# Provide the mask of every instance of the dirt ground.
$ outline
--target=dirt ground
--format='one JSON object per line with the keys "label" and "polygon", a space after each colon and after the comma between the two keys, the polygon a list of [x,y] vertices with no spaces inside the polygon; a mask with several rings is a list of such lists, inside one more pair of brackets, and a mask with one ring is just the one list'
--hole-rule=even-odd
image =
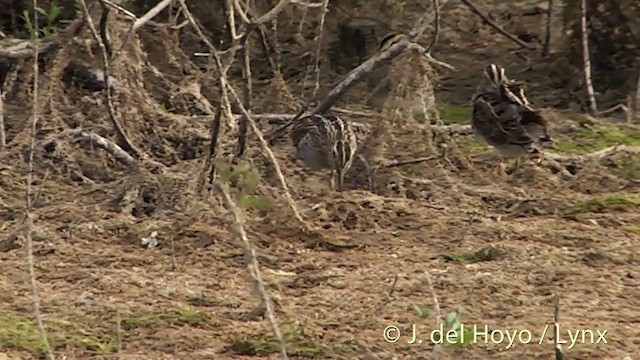
{"label": "dirt ground", "polygon": [[[486,327],[493,338],[469,338],[465,343],[439,349],[439,359],[553,359],[554,300],[559,296],[560,337],[568,359],[636,359],[640,348],[640,156],[616,153],[600,158],[582,156],[617,144],[640,145],[640,127],[615,118],[596,119],[578,112],[573,100],[554,87],[556,73],[564,70],[551,59],[539,60],[538,52],[523,49],[485,25],[460,2],[450,2],[443,12],[443,30],[433,56],[455,67],[456,71],[437,68],[436,100],[445,125],[469,123],[469,101],[484,65],[494,61],[529,84],[529,98],[549,116],[555,143],[550,149],[568,176],[546,162],[538,166],[526,163],[517,174],[496,173],[497,154],[466,134],[434,139],[436,148],[447,147],[447,159],[377,170],[373,191],[368,190],[363,168],[357,163],[348,175],[346,192],[329,192],[327,174],[307,174],[290,158],[291,146],[284,141],[273,148],[297,206],[316,234],[305,233],[287,205],[271,164],[261,153],[256,137],[250,136],[247,157],[263,175],[257,193],[271,202],[268,210],[248,210],[246,224],[290,359],[428,359],[434,351],[428,334],[454,312],[467,330]],[[192,52],[204,50],[188,25],[178,32],[151,27],[132,39],[112,73],[122,90],[113,97],[129,137],[158,165],[133,172],[100,149],[78,139],[70,130],[79,127],[116,141],[102,95],[58,80],[70,58],[100,65],[99,50],[66,44],[41,74],[40,119],[34,157],[33,250],[42,318],[56,359],[279,359],[278,345],[267,320],[257,310],[260,303],[247,272],[244,250],[229,231],[230,221],[217,193],[195,190],[207,152],[210,117],[203,107],[177,108],[194,100],[189,88],[204,61],[172,48],[178,43]],[[0,153],[0,333],[0,360],[45,358],[33,310],[23,224],[30,125],[30,61],[24,60],[17,72],[17,89],[8,93],[4,105],[8,147]],[[271,81],[266,60],[256,55],[253,113],[296,113],[292,98],[309,89],[296,73],[306,70],[287,64],[315,48],[287,42],[286,25],[281,26],[283,72],[288,86]],[[428,136],[420,122],[408,119],[389,130],[383,156],[388,160],[429,156]],[[340,116],[372,124],[390,120],[389,112],[368,109],[355,101],[365,95],[356,92],[338,106],[352,111]],[[215,75],[200,81],[203,96],[217,102]],[[543,35],[544,15],[526,17],[525,27]],[[324,71],[321,94],[339,79],[339,71]],[[226,152],[233,151],[233,133],[224,122],[222,142]],[[148,249],[140,242],[156,231],[159,245]],[[123,39],[129,26],[114,25],[113,39]],[[282,16],[281,25],[299,15],[296,7]],[[421,343],[408,344],[414,324]],[[504,5],[495,9],[516,14],[522,9]],[[392,337],[401,332],[397,343],[384,338],[385,328]],[[417,16],[417,9],[389,9]],[[554,37],[553,51],[560,52],[562,44]],[[515,14],[506,27],[521,23]],[[231,77],[241,77],[240,69],[231,69]],[[330,35],[336,20],[326,20]],[[266,133],[274,127],[260,123]]]}

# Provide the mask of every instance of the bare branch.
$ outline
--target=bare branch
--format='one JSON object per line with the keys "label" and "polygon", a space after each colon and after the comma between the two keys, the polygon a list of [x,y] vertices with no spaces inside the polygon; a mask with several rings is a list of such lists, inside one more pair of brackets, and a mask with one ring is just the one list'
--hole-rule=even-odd
{"label": "bare branch", "polygon": [[582,43],[583,65],[583,69],[586,89],[588,97],[590,111],[594,115],[598,114],[591,74],[591,65],[589,51],[587,28],[587,17],[586,0],[581,0],[581,37]]}
{"label": "bare branch", "polygon": [[175,0],[163,0],[151,9],[144,15],[141,18],[137,19],[133,25],[132,30],[136,31],[157,15]]}
{"label": "bare branch", "polygon": [[[128,151],[132,152],[134,157],[139,158],[142,154],[140,150],[133,144],[126,134],[123,127],[117,117],[112,100],[112,87],[107,83],[105,91],[106,103],[109,117],[120,141],[126,145]],[[86,4],[84,0],[79,0],[83,10],[87,23],[94,38],[101,50],[102,55],[104,78],[108,79],[110,78],[109,59],[107,49],[96,29],[94,25]]]}
{"label": "bare branch", "polygon": [[514,35],[506,30],[498,24],[493,21],[474,3],[470,0],[461,0],[464,4],[468,6],[470,10],[479,16],[488,24],[501,34],[508,38],[522,47],[533,50],[535,46],[524,42]]}
{"label": "bare branch", "polygon": [[215,181],[214,184],[222,194],[222,198],[226,208],[232,216],[233,220],[232,232],[237,240],[241,243],[245,253],[247,261],[246,263],[247,271],[253,281],[261,302],[265,308],[266,317],[279,344],[282,360],[288,359],[287,354],[285,341],[278,326],[271,301],[262,278],[255,250],[247,236],[244,226],[244,220],[240,211],[230,195],[227,186],[219,181]]}

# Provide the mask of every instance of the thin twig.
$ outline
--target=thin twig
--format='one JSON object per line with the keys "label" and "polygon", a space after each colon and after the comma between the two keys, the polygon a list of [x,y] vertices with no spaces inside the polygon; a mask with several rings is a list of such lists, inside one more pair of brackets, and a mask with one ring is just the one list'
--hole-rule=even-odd
{"label": "thin twig", "polygon": [[[37,277],[35,271],[35,262],[33,254],[33,230],[34,226],[33,219],[31,212],[32,208],[32,189],[34,166],[34,158],[39,109],[38,104],[39,61],[38,56],[38,29],[39,29],[37,12],[36,14],[34,10],[34,29],[32,41],[33,41],[33,86],[32,121],[28,162],[28,171],[26,181],[26,202],[25,217],[23,221],[23,225],[25,230],[26,250],[26,258],[29,271],[29,276],[33,309],[41,339],[44,347],[45,352],[50,360],[54,360],[55,357],[50,345],[40,309],[40,302],[37,281]],[[37,0],[32,0],[33,9],[38,9]]]}
{"label": "thin twig", "polygon": [[317,44],[315,58],[315,80],[314,87],[311,98],[314,100],[320,87],[320,56],[322,47],[322,43],[324,30],[324,26],[326,15],[328,11],[329,0],[323,0],[322,5],[322,11],[319,24],[319,33],[317,39]]}
{"label": "thin twig", "polygon": [[394,160],[384,164],[380,167],[386,168],[390,168],[397,167],[405,165],[419,164],[420,163],[427,162],[433,160],[442,158],[441,154],[436,156],[424,157],[423,157],[405,160]]}
{"label": "thin twig", "polygon": [[278,326],[271,301],[262,278],[255,250],[247,236],[244,226],[244,220],[240,210],[231,197],[227,185],[215,180],[214,184],[222,194],[223,201],[233,220],[232,232],[236,239],[241,243],[245,253],[247,271],[253,282],[254,287],[257,291],[261,303],[265,308],[265,312],[267,320],[279,344],[281,356],[283,360],[288,360],[285,341]]}
{"label": "thin twig", "polygon": [[[107,85],[105,91],[108,114],[113,126],[120,141],[122,141],[126,146],[128,151],[132,151],[134,158],[141,158],[142,153],[127,136],[122,125],[118,120],[112,100],[112,92],[113,88],[109,85],[107,80]],[[96,29],[94,25],[85,0],[78,0],[82,7],[87,23],[94,38],[101,50],[102,55],[104,78],[109,80],[110,76],[109,56],[106,47]]]}
{"label": "thin twig", "polygon": [[[441,313],[439,302],[435,291],[434,284],[433,280],[428,270],[425,270],[424,275],[426,279],[430,294],[432,295],[432,298],[435,315],[436,321],[436,328],[439,329],[442,322]],[[431,356],[432,359],[436,359],[438,358],[441,347],[439,343],[435,343]],[[463,336],[463,334],[459,334],[459,336]]]}
{"label": "thin twig", "polygon": [[587,29],[587,15],[586,0],[581,0],[581,32],[583,63],[584,79],[589,102],[589,109],[593,115],[597,115],[598,112],[592,80],[591,71],[591,63],[590,59]]}
{"label": "thin twig", "polygon": [[0,151],[1,151],[5,148],[6,144],[6,134],[5,130],[4,113],[4,94],[1,83],[0,86]]}
{"label": "thin twig", "polygon": [[375,313],[378,314],[382,311],[384,307],[392,302],[394,298],[394,294],[396,290],[396,285],[400,275],[396,274],[389,289],[388,293],[384,301],[381,302],[376,308]]}

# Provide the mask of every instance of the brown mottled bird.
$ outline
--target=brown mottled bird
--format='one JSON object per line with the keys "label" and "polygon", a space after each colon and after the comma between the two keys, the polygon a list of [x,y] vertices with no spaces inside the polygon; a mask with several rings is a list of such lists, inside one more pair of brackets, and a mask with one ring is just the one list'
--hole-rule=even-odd
{"label": "brown mottled bird", "polygon": [[533,108],[526,97],[524,91],[523,83],[507,79],[504,68],[489,63],[484,70],[485,82],[478,87],[478,92],[474,97],[471,124],[474,133],[496,149],[505,157],[517,158],[514,169],[519,168],[519,159],[523,157],[532,158],[537,164],[542,160],[544,143],[552,141],[549,134],[546,120],[539,111]]}
{"label": "brown mottled bird", "polygon": [[300,119],[293,125],[290,135],[297,152],[297,157],[309,168],[313,171],[325,169],[331,169],[331,190],[343,191],[344,176],[353,163],[358,143],[358,134],[367,132],[366,127],[356,127],[348,121],[333,115],[324,115],[314,114]]}

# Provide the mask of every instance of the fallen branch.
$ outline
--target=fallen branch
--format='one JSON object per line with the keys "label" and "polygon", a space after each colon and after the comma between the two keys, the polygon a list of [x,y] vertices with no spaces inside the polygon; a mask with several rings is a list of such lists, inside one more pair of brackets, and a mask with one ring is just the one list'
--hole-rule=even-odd
{"label": "fallen branch", "polygon": [[68,27],[54,35],[52,40],[46,41],[38,40],[35,44],[32,40],[12,39],[3,39],[0,43],[0,58],[17,59],[26,59],[34,56],[35,52],[39,55],[48,53],[58,48],[61,42],[67,35],[71,34],[73,35],[78,33],[84,23],[84,19],[80,18],[71,23]]}
{"label": "fallen branch", "polygon": [[593,152],[585,154],[561,154],[551,153],[545,152],[545,157],[560,161],[569,161],[600,160],[609,156],[619,153],[625,153],[629,154],[634,155],[640,154],[640,146],[617,145],[609,147]]}
{"label": "fallen branch", "polygon": [[535,49],[535,46],[524,42],[515,35],[509,32],[502,27],[498,24],[493,21],[476,5],[470,0],[461,0],[470,10],[479,16],[488,24],[501,34],[508,38],[522,47],[533,50]]}
{"label": "fallen branch", "polygon": [[94,145],[104,150],[111,155],[124,164],[128,166],[135,167],[137,163],[135,159],[123,149],[120,146],[101,136],[92,132],[85,130],[75,130],[70,132],[70,134],[76,137],[88,140]]}
{"label": "fallen branch", "polygon": [[266,318],[279,344],[281,356],[283,360],[288,360],[285,341],[279,328],[276,319],[269,295],[267,294],[266,287],[262,279],[255,250],[247,236],[242,215],[236,204],[231,197],[227,185],[215,180],[214,184],[218,189],[222,195],[223,201],[233,220],[232,232],[234,236],[242,245],[245,254],[247,271],[254,283],[254,288],[258,294],[261,304],[259,305],[264,307]]}

